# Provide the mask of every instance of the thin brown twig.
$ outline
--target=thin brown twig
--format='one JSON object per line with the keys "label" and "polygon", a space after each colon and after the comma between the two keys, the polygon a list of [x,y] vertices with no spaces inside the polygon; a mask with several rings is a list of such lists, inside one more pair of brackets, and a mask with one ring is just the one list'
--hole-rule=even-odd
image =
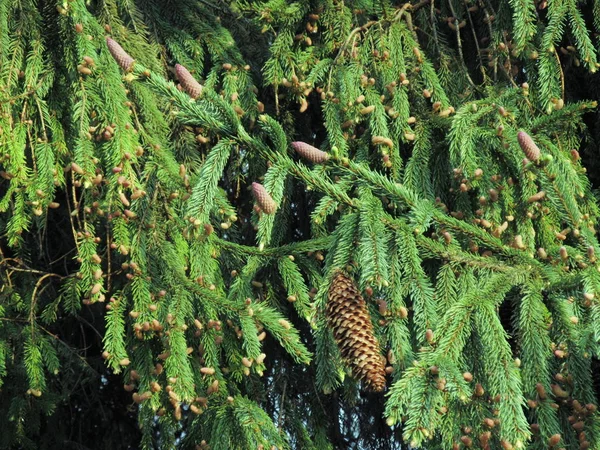
{"label": "thin brown twig", "polygon": [[460,34],[460,29],[458,19],[453,5],[452,4],[452,0],[448,0],[448,4],[454,18],[454,24],[457,43],[458,52],[461,63],[462,66],[467,79],[473,88],[476,88],[476,86],[468,72],[464,58],[462,47],[462,40]]}
{"label": "thin brown twig", "polygon": [[[69,195],[65,195],[66,202],[67,204],[67,208],[69,212],[69,221],[71,226],[71,230],[73,235],[74,240],[77,251],[79,251],[79,243],[77,237],[77,233],[75,227],[75,225],[73,219],[73,209],[71,206],[70,198]],[[74,177],[71,170],[72,183],[73,181],[74,183]]]}
{"label": "thin brown twig", "polygon": [[31,297],[30,304],[29,321],[33,329],[35,319],[35,308],[37,301],[37,293],[41,286],[44,280],[51,277],[57,277],[60,279],[64,278],[60,275],[52,273],[47,273],[39,278],[36,283],[33,290]]}
{"label": "thin brown twig", "polygon": [[62,279],[67,277],[51,272],[46,272],[35,269],[30,268],[27,266],[20,260],[16,258],[4,258],[0,260],[0,265],[4,265],[10,263],[8,262],[13,262],[25,268],[12,266],[12,265],[9,266],[11,270],[19,272],[44,275],[49,275],[57,277]]}
{"label": "thin brown twig", "polygon": [[482,74],[485,78],[486,75],[485,70],[482,53],[479,45],[478,38],[475,28],[471,13],[467,7],[467,17],[469,21],[472,32],[475,45],[477,51],[478,57],[480,63],[480,67]]}
{"label": "thin brown twig", "polygon": [[285,399],[287,386],[287,379],[285,379],[281,397],[280,404],[278,422],[278,428],[281,433],[281,429],[284,418],[285,403]]}
{"label": "thin brown twig", "polygon": [[431,25],[433,33],[433,37],[438,54],[441,54],[441,48],[440,48],[438,35],[436,22],[435,15],[435,0],[431,0],[430,5],[430,15]]}
{"label": "thin brown twig", "polygon": [[99,375],[99,372],[92,367],[83,356],[79,355],[75,349],[74,349],[55,334],[51,332],[44,327],[38,324],[38,327],[47,334],[56,340],[61,344],[68,349],[68,351],[78,358],[82,363],[95,373]]}
{"label": "thin brown twig", "polygon": [[[493,30],[492,28],[491,21],[491,17],[487,8],[483,0],[480,0],[479,3],[480,6],[483,10],[486,17],[485,21],[488,27],[489,33],[489,38],[490,44],[492,41]],[[497,68],[498,64],[496,59],[494,59],[494,81],[497,81]]]}
{"label": "thin brown twig", "polygon": [[564,74],[559,56],[558,57],[558,53],[554,48],[553,52],[557,61],[560,73],[561,87],[561,99],[563,99],[564,101],[565,95],[565,79]]}
{"label": "thin brown twig", "polygon": [[24,98],[34,94],[35,93],[35,89],[31,89],[18,95],[10,97],[8,97],[0,99],[0,104],[6,103],[10,103],[22,98]]}
{"label": "thin brown twig", "polygon": [[[415,11],[430,2],[430,0],[423,0],[416,4],[405,3],[394,15],[392,19],[385,18],[380,20],[372,20],[361,26],[353,29],[348,36],[338,51],[338,52],[331,65],[332,69],[330,69],[328,80],[328,86],[327,90],[330,91],[331,81],[333,67],[341,56],[345,51],[347,46],[357,33],[366,31],[374,25],[377,24],[390,23],[394,23],[402,19],[406,14],[407,21],[411,20],[409,11]],[[414,34],[412,28],[412,21],[409,27]]]}
{"label": "thin brown twig", "polygon": [[369,21],[364,25],[356,28],[352,30],[338,51],[338,52],[331,65],[331,69],[330,69],[328,77],[327,92],[331,91],[331,83],[333,71],[333,66],[335,66],[338,60],[345,51],[351,39],[358,33],[362,31],[365,31],[379,21]]}
{"label": "thin brown twig", "polygon": [[[103,338],[102,334],[101,334],[93,324],[83,317],[79,315],[77,315],[76,318],[92,329],[98,337],[102,340]],[[87,346],[84,346],[84,348],[87,348]],[[86,334],[82,333],[83,336]]]}

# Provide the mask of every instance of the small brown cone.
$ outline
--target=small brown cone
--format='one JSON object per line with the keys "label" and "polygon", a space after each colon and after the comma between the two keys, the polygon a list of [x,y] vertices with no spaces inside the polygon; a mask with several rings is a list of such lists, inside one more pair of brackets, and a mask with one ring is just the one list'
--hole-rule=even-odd
{"label": "small brown cone", "polygon": [[301,141],[291,142],[291,144],[294,149],[300,156],[309,161],[315,163],[322,163],[326,162],[330,158],[329,154],[320,150],[315,147]]}
{"label": "small brown cone", "polygon": [[134,60],[118,43],[107,36],[106,41],[107,45],[110,52],[113,57],[117,62],[122,69],[129,72],[132,68]]}
{"label": "small brown cone", "polygon": [[258,205],[265,214],[272,214],[277,210],[277,205],[270,195],[262,185],[253,181],[252,186],[252,191]]}
{"label": "small brown cone", "polygon": [[545,195],[545,191],[539,191],[539,192],[535,194],[528,198],[528,203],[532,203],[540,201],[544,199],[546,194]]}
{"label": "small brown cone", "polygon": [[548,445],[551,447],[557,446],[561,439],[561,434],[553,434],[548,440]]}
{"label": "small brown cone", "polygon": [[527,158],[531,161],[536,162],[540,159],[541,154],[540,150],[533,140],[526,132],[520,131],[517,136],[518,141],[521,148],[525,154]]}
{"label": "small brown cone", "polygon": [[176,64],[175,67],[176,76],[178,80],[183,88],[191,97],[195,99],[201,94],[203,87],[191,74],[185,67],[179,64]]}
{"label": "small brown cone", "polygon": [[328,292],[328,301],[326,309],[326,317],[342,356],[351,369],[354,376],[364,382],[367,388],[374,391],[382,391],[385,387],[385,361],[380,352],[379,344],[373,333],[373,328],[371,320],[366,304],[359,291],[354,281],[342,272],[338,272],[334,277]]}

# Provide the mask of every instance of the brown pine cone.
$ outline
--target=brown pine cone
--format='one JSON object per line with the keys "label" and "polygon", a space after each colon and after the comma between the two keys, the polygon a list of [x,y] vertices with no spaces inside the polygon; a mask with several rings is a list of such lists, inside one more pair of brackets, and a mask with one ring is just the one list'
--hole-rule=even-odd
{"label": "brown pine cone", "polygon": [[374,391],[383,391],[386,383],[384,359],[380,352],[379,344],[373,333],[373,328],[367,306],[354,281],[342,272],[338,272],[334,277],[328,292],[328,301],[326,309],[327,322],[332,331],[343,358],[351,369],[354,376],[364,382],[367,388]]}
{"label": "brown pine cone", "polygon": [[267,191],[264,186],[258,183],[254,182],[252,184],[252,191],[258,205],[265,214],[273,214],[277,209],[277,205],[271,196]]}
{"label": "brown pine cone", "polygon": [[526,156],[530,161],[536,162],[540,159],[541,153],[539,148],[528,134],[522,131],[520,131],[517,136],[519,144]]}
{"label": "brown pine cone", "polygon": [[107,36],[106,41],[107,45],[110,52],[113,57],[117,62],[122,69],[128,72],[133,68],[134,59],[127,53],[124,50],[118,43]]}
{"label": "brown pine cone", "polygon": [[320,150],[315,147],[301,141],[298,141],[290,143],[294,149],[300,156],[309,161],[315,163],[322,163],[326,162],[329,158],[329,154]]}
{"label": "brown pine cone", "polygon": [[203,87],[191,74],[185,67],[179,64],[176,64],[175,67],[176,76],[178,80],[183,88],[191,97],[195,99],[201,94]]}

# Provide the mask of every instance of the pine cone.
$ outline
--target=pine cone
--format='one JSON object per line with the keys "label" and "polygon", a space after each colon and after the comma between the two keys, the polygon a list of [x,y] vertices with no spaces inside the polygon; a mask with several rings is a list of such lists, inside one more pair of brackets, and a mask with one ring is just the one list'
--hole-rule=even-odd
{"label": "pine cone", "polygon": [[128,72],[131,71],[134,61],[134,59],[127,53],[124,50],[118,43],[107,36],[106,41],[107,45],[110,52],[113,57],[117,62],[122,69]]}
{"label": "pine cone", "polygon": [[193,98],[197,98],[201,94],[203,87],[191,74],[185,67],[179,64],[175,65],[176,76],[184,90]]}
{"label": "pine cone", "polygon": [[329,158],[329,154],[320,150],[315,147],[303,142],[298,141],[296,142],[292,142],[291,144],[294,149],[300,156],[309,161],[315,163],[322,163],[326,162]]}
{"label": "pine cone", "polygon": [[252,191],[258,205],[265,214],[272,214],[277,210],[277,205],[270,195],[262,185],[253,181],[252,186]]}
{"label": "pine cone", "polygon": [[373,328],[367,306],[354,281],[342,272],[338,272],[334,277],[328,293],[328,301],[326,309],[326,315],[328,324],[332,330],[342,356],[351,369],[354,376],[363,381],[368,389],[375,391],[382,391],[386,385],[384,360],[380,352],[379,344],[373,333]]}
{"label": "pine cone", "polygon": [[536,162],[540,159],[541,153],[540,149],[538,147],[527,133],[520,131],[517,136],[519,144],[526,156],[530,161]]}

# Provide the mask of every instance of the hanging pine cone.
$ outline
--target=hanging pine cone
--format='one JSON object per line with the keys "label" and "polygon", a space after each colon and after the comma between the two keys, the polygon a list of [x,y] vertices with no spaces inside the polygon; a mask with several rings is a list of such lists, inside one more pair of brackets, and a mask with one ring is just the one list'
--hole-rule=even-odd
{"label": "hanging pine cone", "polygon": [[252,182],[252,191],[258,205],[265,214],[272,214],[277,210],[277,205],[265,188],[260,183]]}
{"label": "hanging pine cone", "polygon": [[107,45],[110,52],[113,57],[117,62],[122,69],[129,72],[132,68],[134,60],[118,43],[107,36],[106,41]]}
{"label": "hanging pine cone", "polygon": [[294,149],[300,156],[309,161],[315,163],[322,163],[326,162],[329,158],[329,154],[320,150],[315,147],[303,142],[298,141],[296,142],[292,142],[291,144]]}
{"label": "hanging pine cone", "polygon": [[373,333],[373,328],[367,306],[354,281],[342,272],[338,272],[334,277],[328,292],[328,301],[326,309],[326,317],[342,356],[351,369],[354,376],[364,382],[367,388],[374,391],[382,391],[385,387],[385,369],[384,360],[380,352],[379,344]]}
{"label": "hanging pine cone", "polygon": [[176,76],[178,80],[183,88],[191,97],[195,99],[201,94],[203,87],[191,74],[185,67],[179,64],[176,64],[175,67]]}
{"label": "hanging pine cone", "polygon": [[517,136],[519,144],[526,156],[530,161],[536,162],[540,159],[541,153],[539,148],[528,134],[522,131],[520,131]]}

